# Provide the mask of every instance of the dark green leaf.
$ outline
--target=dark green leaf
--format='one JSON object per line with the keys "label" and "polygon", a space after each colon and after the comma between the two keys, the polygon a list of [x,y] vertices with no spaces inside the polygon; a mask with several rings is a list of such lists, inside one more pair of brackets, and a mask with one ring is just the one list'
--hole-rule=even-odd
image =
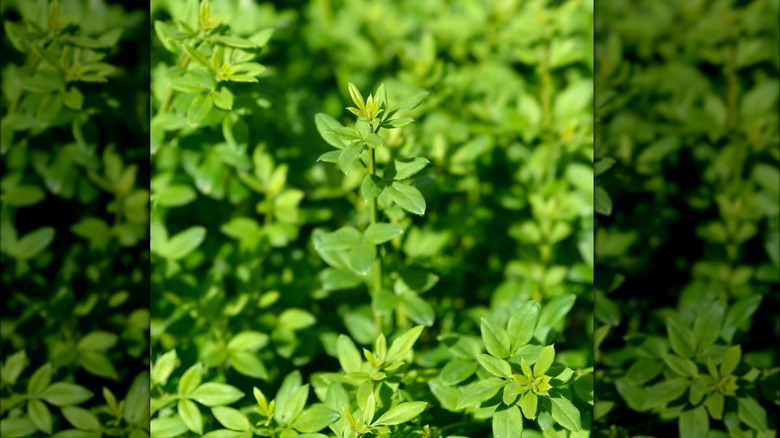
{"label": "dark green leaf", "polygon": [[682,412],[679,419],[679,431],[681,437],[702,438],[707,438],[709,431],[709,419],[704,407],[702,406],[695,409]]}

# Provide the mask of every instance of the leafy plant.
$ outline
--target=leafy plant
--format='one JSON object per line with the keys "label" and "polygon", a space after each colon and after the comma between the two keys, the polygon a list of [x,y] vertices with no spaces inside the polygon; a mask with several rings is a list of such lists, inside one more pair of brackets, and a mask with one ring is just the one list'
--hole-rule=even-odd
{"label": "leafy plant", "polygon": [[41,436],[148,436],[148,375],[144,374],[149,325],[148,267],[148,190],[143,188],[145,150],[142,146],[147,136],[139,126],[146,126],[145,51],[135,49],[144,39],[145,12],[136,7],[128,10],[116,5],[53,0],[3,3],[4,27],[2,74],[2,210],[0,216],[2,232],[2,287],[5,292],[0,333],[2,356],[2,402],[0,428],[4,437]]}
{"label": "leafy plant", "polygon": [[[597,333],[596,417],[603,437],[641,434],[693,436],[772,436],[776,431],[778,357],[771,341],[779,333],[769,309],[776,307],[776,290],[780,271],[776,248],[777,234],[778,128],[768,120],[777,116],[777,59],[777,5],[763,1],[721,2],[712,8],[692,4],[690,8],[671,2],[642,3],[636,9],[602,3],[597,15],[603,19],[597,31],[597,94],[613,94],[597,130],[597,156],[615,158],[621,165],[601,177],[617,207],[608,218],[600,215],[596,235],[597,280],[595,306]],[[683,28],[667,26],[671,19]]]}
{"label": "leafy plant", "polygon": [[[587,46],[592,25],[587,2],[505,4],[500,14],[488,5],[463,5],[438,11],[415,1],[337,2],[268,3],[231,1],[206,2],[152,2],[153,34],[152,249],[152,434],[158,436],[198,435],[227,436],[488,436],[495,414],[501,420],[520,408],[521,395],[505,406],[500,398],[457,408],[461,392],[480,381],[494,378],[476,358],[486,351],[479,333],[482,319],[505,329],[512,313],[533,299],[543,308],[526,356],[501,357],[523,381],[522,357],[532,370],[542,347],[555,344],[547,395],[539,394],[536,420],[524,420],[525,436],[564,432],[578,418],[583,434],[591,428],[592,380],[589,316],[591,312],[593,192],[591,134],[592,67]],[[256,82],[236,82],[220,76],[217,50],[229,51],[224,37],[236,37],[245,47],[233,47],[234,64],[263,62]],[[230,396],[213,406],[202,403],[192,392],[212,383]],[[558,398],[568,399],[578,412],[558,422]],[[452,29],[497,29],[493,36],[470,31],[453,36]],[[458,365],[471,370],[460,380],[446,380]],[[179,388],[193,373],[202,376],[198,386]],[[233,107],[218,105],[229,89]],[[567,368],[573,372],[564,383],[555,378]],[[249,46],[258,34],[272,39]],[[385,84],[364,95],[370,84]],[[192,79],[201,87],[185,89]]]}

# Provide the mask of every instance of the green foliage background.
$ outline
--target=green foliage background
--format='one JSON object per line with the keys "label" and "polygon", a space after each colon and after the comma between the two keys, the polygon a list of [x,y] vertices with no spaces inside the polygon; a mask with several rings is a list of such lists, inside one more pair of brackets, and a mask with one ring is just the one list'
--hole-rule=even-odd
{"label": "green foliage background", "polygon": [[[662,435],[699,436],[776,436],[779,398],[777,340],[780,329],[776,315],[780,277],[780,218],[777,204],[780,191],[780,135],[778,131],[778,2],[760,1],[677,2],[670,1],[598,2],[596,14],[597,95],[596,156],[617,163],[598,179],[613,201],[613,215],[598,217],[596,243],[597,393],[595,416],[602,436]],[[724,384],[734,372],[737,391]],[[711,375],[725,385],[712,391]],[[729,372],[730,363],[740,365]]]}
{"label": "green foliage background", "polygon": [[40,436],[148,436],[149,295],[148,170],[148,47],[146,7],[142,2],[129,10],[113,3],[73,1],[3,1],[2,80],[2,273],[3,305],[0,332],[2,359],[0,426],[3,437]]}
{"label": "green foliage background", "polygon": [[[153,435],[168,436],[225,428],[247,435],[243,414],[254,422],[265,418],[274,393],[280,405],[308,383],[323,403],[333,382],[343,382],[350,342],[368,348],[378,354],[380,336],[390,345],[400,334],[415,330],[414,360],[387,378],[397,395],[377,390],[377,418],[391,408],[406,411],[402,423],[388,422],[394,436],[488,435],[498,403],[479,400],[470,408],[454,406],[466,388],[489,377],[474,359],[484,348],[479,334],[482,317],[503,329],[513,311],[531,299],[541,303],[542,312],[527,359],[536,362],[541,346],[555,344],[556,370],[573,370],[559,388],[579,409],[576,427],[545,404],[537,421],[526,420],[527,437],[568,427],[589,430],[592,400],[593,162],[592,131],[592,3],[587,1],[476,2],[462,1],[323,1],[272,3],[213,1],[206,21],[194,1],[152,1],[152,21],[156,22],[152,46],[152,357]],[[322,111],[348,126],[349,81],[366,96],[384,82],[392,104],[424,90],[430,93],[422,105],[409,114],[417,120],[404,128],[385,131],[384,146],[377,149],[377,160],[383,168],[392,158],[423,157],[431,163],[410,181],[426,197],[424,217],[411,216],[395,206],[383,210],[387,221],[400,225],[404,232],[379,251],[386,266],[382,294],[369,294],[369,278],[322,261],[316,250],[315,229],[330,231],[349,224],[363,230],[369,220],[369,206],[359,194],[364,173],[353,169],[348,175],[316,158],[331,149],[316,130],[314,115]],[[177,69],[219,71],[220,59],[246,60],[263,64],[239,67],[252,77],[229,77],[217,83]],[[219,383],[224,399],[206,399],[212,413],[176,397],[199,390],[207,382]],[[442,385],[441,374],[462,342],[466,359],[463,378]],[[345,384],[365,416],[369,386]],[[274,436],[292,435],[288,418],[273,418]],[[324,422],[329,416],[310,396],[306,412],[316,408]],[[184,371],[203,379],[181,386]],[[205,58],[181,48],[181,44],[200,48]],[[248,404],[254,386],[263,394]],[[523,355],[511,359],[518,373]]]}

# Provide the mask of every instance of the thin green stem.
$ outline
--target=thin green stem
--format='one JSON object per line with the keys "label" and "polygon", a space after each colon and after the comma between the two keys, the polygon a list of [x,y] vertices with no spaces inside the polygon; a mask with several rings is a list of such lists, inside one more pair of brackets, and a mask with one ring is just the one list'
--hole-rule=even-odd
{"label": "thin green stem", "polygon": [[[373,285],[371,289],[371,295],[375,296],[380,293],[382,286],[382,255],[381,246],[379,246],[377,252],[377,259],[375,263]],[[373,224],[378,223],[378,204],[376,196],[370,203],[370,223]],[[372,175],[376,176],[377,172],[375,149],[371,148],[370,153],[369,170]],[[375,326],[378,333],[382,332],[383,321],[380,315],[374,314]]]}
{"label": "thin green stem", "polygon": [[[378,294],[382,287],[382,259],[380,251],[378,258],[374,275],[373,294]],[[379,222],[378,215],[378,202],[376,196],[371,202],[371,216],[370,223],[375,224]],[[377,172],[375,149],[371,148],[370,155],[369,168],[371,175],[376,176]]]}

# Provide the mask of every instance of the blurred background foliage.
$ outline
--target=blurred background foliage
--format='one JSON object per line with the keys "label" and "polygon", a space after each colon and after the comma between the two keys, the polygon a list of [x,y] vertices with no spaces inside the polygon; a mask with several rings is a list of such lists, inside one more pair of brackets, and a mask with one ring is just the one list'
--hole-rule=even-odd
{"label": "blurred background foliage", "polygon": [[[213,1],[209,13],[215,25],[201,35],[186,28],[203,29],[196,1],[156,0],[152,2],[152,311],[152,360],[174,348],[183,365],[203,361],[213,378],[245,389],[254,384],[272,395],[287,372],[299,368],[305,377],[315,371],[339,370],[334,347],[339,333],[347,334],[363,347],[371,345],[379,333],[374,318],[378,303],[372,302],[364,277],[337,275],[313,250],[313,229],[367,224],[368,207],[358,195],[363,174],[354,171],[347,175],[316,159],[331,148],[317,133],[313,117],[321,111],[346,124],[350,81],[366,94],[384,82],[390,96],[400,100],[424,90],[431,94],[412,115],[417,122],[389,133],[376,157],[383,167],[392,158],[420,156],[432,162],[412,180],[428,202],[424,218],[387,213],[405,232],[388,247],[405,266],[426,273],[416,322],[430,326],[415,347],[422,352],[437,346],[436,337],[456,332],[479,336],[480,317],[504,317],[530,298],[556,309],[546,323],[545,342],[556,344],[557,361],[579,370],[592,366],[593,196],[593,9],[591,1],[287,1],[283,2]],[[181,70],[212,69],[215,58],[191,62],[192,53],[180,47],[182,40],[202,48],[224,46],[224,59],[254,62],[252,77],[205,84]],[[232,337],[246,330],[267,335],[267,344],[244,355],[228,350]],[[410,327],[414,321],[390,318],[383,329],[387,334]],[[442,362],[442,345],[419,363],[434,367]],[[406,291],[403,279],[392,278],[397,292]]]}
{"label": "blurred background foliage", "polygon": [[[739,369],[741,397],[752,397],[760,402],[754,414],[764,422],[751,421],[734,399],[727,399],[725,421],[709,421],[712,436],[764,436],[777,428],[778,362],[776,345],[780,324],[776,317],[780,276],[780,171],[780,135],[778,131],[778,17],[778,1],[682,1],[596,2],[596,92],[600,103],[596,126],[596,157],[616,160],[614,167],[598,178],[614,201],[612,216],[599,216],[596,232],[596,288],[597,402],[596,413],[603,436],[664,435],[678,433],[676,422],[687,397],[661,395],[657,377],[662,370],[638,377],[640,361],[661,356],[647,353],[647,340],[660,335],[666,352],[667,317],[689,327],[699,314],[709,313],[723,331],[718,343],[697,358],[703,371],[707,355],[720,363],[729,344],[741,344],[744,367]],[[663,400],[655,409],[641,409],[626,391],[616,394],[614,383],[649,389],[649,396]],[[725,304],[729,309],[726,319],[719,321],[712,302]],[[760,378],[747,382],[754,369],[761,370]]]}
{"label": "blurred background foliage", "polygon": [[146,7],[142,1],[127,9],[113,2],[72,0],[56,1],[3,1],[2,78],[2,275],[3,303],[0,324],[0,346],[2,350],[2,435],[10,437],[58,433],[90,437],[100,432],[138,437],[148,436],[148,383],[149,313],[148,148],[148,83],[149,57]]}

